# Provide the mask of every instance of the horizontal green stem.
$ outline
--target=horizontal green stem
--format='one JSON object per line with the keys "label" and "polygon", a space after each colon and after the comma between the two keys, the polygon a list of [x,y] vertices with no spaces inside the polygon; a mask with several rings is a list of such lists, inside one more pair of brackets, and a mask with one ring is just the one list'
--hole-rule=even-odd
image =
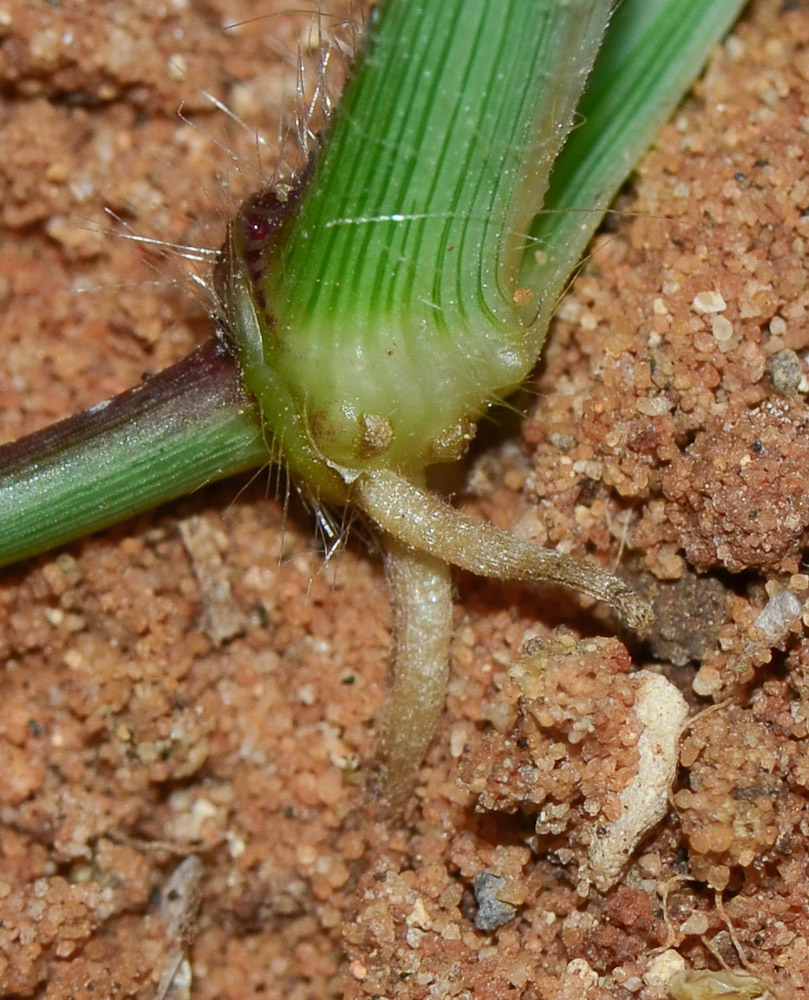
{"label": "horizontal green stem", "polygon": [[0,564],[6,564],[88,534],[213,481],[268,461],[268,453],[255,410],[245,395],[233,357],[214,338],[183,361],[122,394],[0,449]]}

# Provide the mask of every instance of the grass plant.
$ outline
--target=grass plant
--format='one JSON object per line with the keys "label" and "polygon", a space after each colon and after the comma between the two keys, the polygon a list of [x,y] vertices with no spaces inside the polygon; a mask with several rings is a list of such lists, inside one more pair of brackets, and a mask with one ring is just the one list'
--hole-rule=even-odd
{"label": "grass plant", "polygon": [[463,458],[480,417],[522,385],[537,361],[554,307],[615,193],[743,6],[740,0],[627,0],[615,10],[610,0],[388,0],[373,9],[346,90],[293,190],[268,187],[247,201],[229,227],[213,282],[212,340],[179,365],[112,400],[0,450],[0,563],[10,563],[104,527],[208,482],[276,460],[313,504],[355,505],[379,532],[394,601],[397,655],[381,743],[379,793],[394,810],[406,800],[444,700],[451,624],[449,563],[499,578],[554,580],[610,602],[634,628],[649,624],[649,610],[623,583],[598,567],[528,545],[486,526],[476,526],[427,488],[433,466]]}

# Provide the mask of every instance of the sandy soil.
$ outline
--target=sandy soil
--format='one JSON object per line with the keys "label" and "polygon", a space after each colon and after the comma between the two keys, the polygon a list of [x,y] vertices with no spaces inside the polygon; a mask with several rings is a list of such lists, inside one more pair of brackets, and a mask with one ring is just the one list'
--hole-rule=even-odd
{"label": "sandy soil", "polygon": [[[371,760],[388,661],[391,619],[380,562],[358,541],[323,564],[318,537],[304,511],[266,496],[266,482],[228,482],[57,553],[2,572],[0,579],[0,761],[0,997],[309,998],[346,997],[602,998],[809,997],[809,753],[809,646],[802,634],[809,579],[801,570],[809,526],[808,439],[809,15],[803,4],[757,0],[635,175],[559,312],[523,429],[488,433],[468,470],[468,508],[545,543],[617,566],[656,602],[660,626],[646,642],[617,634],[610,617],[568,595],[459,577],[450,702],[404,824],[366,823],[362,767]],[[271,168],[280,112],[294,89],[294,41],[308,17],[271,14],[227,32],[222,26],[257,15],[256,3],[109,1],[90,18],[79,0],[54,5],[0,0],[0,340],[0,439],[9,440],[131,385],[183,355],[208,334],[207,300],[188,280],[188,261],[146,255],[126,232],[192,246],[217,247],[234,206]],[[623,865],[598,854],[629,810],[644,831],[643,804],[625,796],[649,771],[641,668],[667,678],[685,698],[692,719],[680,742],[673,794],[648,780],[665,815]],[[243,131],[209,104],[209,90],[251,124]]]}

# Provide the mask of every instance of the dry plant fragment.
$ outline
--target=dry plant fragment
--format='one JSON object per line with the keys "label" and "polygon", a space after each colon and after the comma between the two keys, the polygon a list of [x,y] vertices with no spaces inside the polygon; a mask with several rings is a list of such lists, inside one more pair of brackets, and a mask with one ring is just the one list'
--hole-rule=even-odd
{"label": "dry plant fragment", "polygon": [[166,926],[166,936],[170,949],[155,996],[155,1000],[187,1000],[191,997],[192,975],[191,966],[186,951],[196,932],[196,919],[201,897],[200,885],[203,874],[203,864],[195,854],[183,860],[172,873],[162,891],[160,910]]}
{"label": "dry plant fragment", "polygon": [[756,1000],[770,994],[766,984],[753,974],[742,970],[723,969],[718,971],[704,970],[687,970],[675,973],[668,982],[668,988],[673,1000],[724,1000]]}
{"label": "dry plant fragment", "polygon": [[397,809],[403,805],[413,786],[417,772],[443,707],[449,671],[449,654],[452,613],[449,568],[446,563],[426,553],[413,550],[388,536],[387,541],[386,573],[395,615],[395,630],[397,650],[396,668],[384,708],[379,754],[385,772],[379,776],[380,792],[390,808]]}
{"label": "dry plant fragment", "polygon": [[641,670],[634,678],[638,682],[634,712],[642,728],[637,745],[639,760],[636,776],[620,794],[621,814],[619,818],[600,829],[588,848],[588,862],[581,874],[591,879],[599,891],[605,892],[615,884],[640,841],[667,813],[669,802],[669,793],[675,777],[678,762],[679,740],[688,712],[687,705],[680,691],[663,676]]}
{"label": "dry plant fragment", "polygon": [[219,646],[244,632],[247,623],[245,617],[232,597],[231,588],[222,554],[222,531],[214,528],[204,516],[192,516],[181,521],[179,527],[180,533],[193,565],[195,575],[201,588],[204,613],[204,630],[214,645]]}

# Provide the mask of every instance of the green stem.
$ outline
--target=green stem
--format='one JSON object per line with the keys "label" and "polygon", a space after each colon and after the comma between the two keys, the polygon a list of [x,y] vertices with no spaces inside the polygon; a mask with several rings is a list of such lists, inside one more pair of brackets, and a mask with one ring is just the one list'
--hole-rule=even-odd
{"label": "green stem", "polygon": [[212,339],[188,358],[121,395],[0,449],[0,564],[8,563],[85,535],[213,481],[267,461],[267,450],[254,408],[245,395],[234,360],[221,343]]}
{"label": "green stem", "polygon": [[[271,202],[251,203],[231,236],[229,269],[234,335],[245,361],[245,376],[290,467],[316,496],[344,501],[346,471],[385,468],[417,480],[429,464],[460,458],[473,420],[520,385],[535,363],[544,332],[534,321],[545,289],[518,287],[527,228],[541,207],[553,163],[573,123],[575,110],[608,22],[613,0],[487,0],[391,2],[379,8],[324,145],[301,192],[285,219]],[[263,245],[254,235],[272,229]],[[253,264],[261,251],[263,267]]]}

